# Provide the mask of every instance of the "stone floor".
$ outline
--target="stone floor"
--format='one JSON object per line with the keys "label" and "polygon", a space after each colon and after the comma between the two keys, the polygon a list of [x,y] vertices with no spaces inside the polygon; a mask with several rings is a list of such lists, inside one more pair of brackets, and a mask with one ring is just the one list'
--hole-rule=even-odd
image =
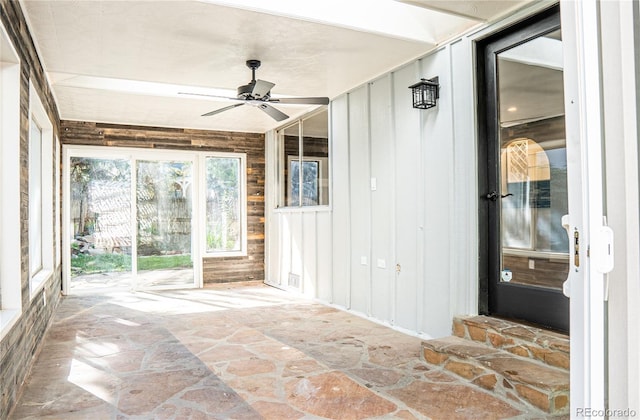
{"label": "stone floor", "polygon": [[474,385],[466,383],[447,373],[429,368],[420,358],[421,340],[334,308],[298,298],[279,290],[255,283],[190,290],[71,296],[62,300],[11,419],[303,419],[493,419],[506,418],[531,419],[531,415]]}
{"label": "stone floor", "polygon": [[72,294],[90,294],[121,291],[143,290],[151,288],[164,288],[190,287],[194,285],[194,275],[193,268],[176,268],[170,269],[139,270],[135,281],[130,272],[119,272],[115,271],[100,273],[77,275],[72,276],[69,285]]}

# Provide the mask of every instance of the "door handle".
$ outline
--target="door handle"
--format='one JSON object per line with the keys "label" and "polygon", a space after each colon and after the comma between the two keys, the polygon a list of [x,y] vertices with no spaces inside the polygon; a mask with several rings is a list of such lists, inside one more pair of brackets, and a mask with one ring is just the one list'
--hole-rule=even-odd
{"label": "door handle", "polygon": [[508,193],[504,195],[500,195],[497,191],[492,191],[486,195],[486,198],[490,200],[495,202],[498,198],[498,197],[505,198],[509,196],[513,196],[513,194],[512,193]]}

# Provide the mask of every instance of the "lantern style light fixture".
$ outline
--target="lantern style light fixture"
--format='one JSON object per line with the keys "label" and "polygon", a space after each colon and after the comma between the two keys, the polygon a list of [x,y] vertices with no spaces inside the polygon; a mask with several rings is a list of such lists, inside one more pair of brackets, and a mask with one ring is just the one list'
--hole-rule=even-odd
{"label": "lantern style light fixture", "polygon": [[422,78],[421,81],[409,87],[412,91],[413,101],[413,108],[420,109],[428,109],[436,106],[436,101],[439,97],[439,89],[438,76],[431,79],[426,79]]}

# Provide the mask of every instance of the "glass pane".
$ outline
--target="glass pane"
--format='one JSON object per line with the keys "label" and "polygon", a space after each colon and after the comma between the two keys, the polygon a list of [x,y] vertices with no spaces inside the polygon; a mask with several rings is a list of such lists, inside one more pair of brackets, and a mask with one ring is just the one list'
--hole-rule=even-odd
{"label": "glass pane", "polygon": [[194,281],[191,235],[192,207],[192,162],[164,161],[137,161],[137,192],[136,190],[138,235],[137,242],[137,289],[143,289],[158,286],[192,285]]}
{"label": "glass pane", "polygon": [[303,163],[302,167],[303,171],[302,206],[328,205],[329,189],[329,184],[328,180],[329,170],[328,114],[326,110],[303,121]]}
{"label": "glass pane", "polygon": [[206,198],[207,202],[206,215],[206,252],[240,251],[242,247],[241,229],[242,231],[240,184],[240,173],[241,163],[239,158],[230,158],[208,157],[206,161]]}
{"label": "glass pane", "polygon": [[282,189],[280,206],[299,206],[299,171],[297,175],[292,173],[291,161],[299,161],[299,122],[294,125],[287,127],[279,132],[280,148],[280,174],[281,180],[280,184]]}
{"label": "glass pane", "polygon": [[112,159],[100,159],[72,157],[70,161],[70,224],[73,234],[71,241],[71,277],[70,288],[75,291],[89,287],[100,288],[112,287],[128,289],[131,285],[131,182],[131,168],[128,160]]}
{"label": "glass pane", "polygon": [[31,124],[29,142],[29,249],[30,273],[35,275],[42,267],[42,167],[42,131],[32,119]]}
{"label": "glass pane", "polygon": [[567,193],[567,171],[563,92],[562,47],[561,34],[558,30],[498,54],[499,107],[501,130],[501,154],[500,158],[501,186],[502,280],[522,284],[560,289],[567,276],[569,265],[568,253],[569,243],[568,236],[561,224],[561,217],[568,212]]}

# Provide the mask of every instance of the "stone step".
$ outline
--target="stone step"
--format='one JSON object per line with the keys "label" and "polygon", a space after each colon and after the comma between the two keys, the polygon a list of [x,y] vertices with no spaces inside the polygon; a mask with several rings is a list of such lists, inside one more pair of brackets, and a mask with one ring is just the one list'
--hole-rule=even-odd
{"label": "stone step", "polygon": [[537,412],[542,417],[567,415],[569,411],[569,371],[547,365],[533,358],[524,357],[483,343],[454,336],[422,342],[422,355],[425,361],[431,365],[454,374],[509,401],[515,402],[527,410]]}
{"label": "stone step", "polygon": [[522,357],[533,359],[554,367],[569,370],[570,364],[570,350],[569,337],[559,333],[492,317],[484,316],[458,316],[453,319],[453,335],[484,344],[494,348],[504,350]]}

